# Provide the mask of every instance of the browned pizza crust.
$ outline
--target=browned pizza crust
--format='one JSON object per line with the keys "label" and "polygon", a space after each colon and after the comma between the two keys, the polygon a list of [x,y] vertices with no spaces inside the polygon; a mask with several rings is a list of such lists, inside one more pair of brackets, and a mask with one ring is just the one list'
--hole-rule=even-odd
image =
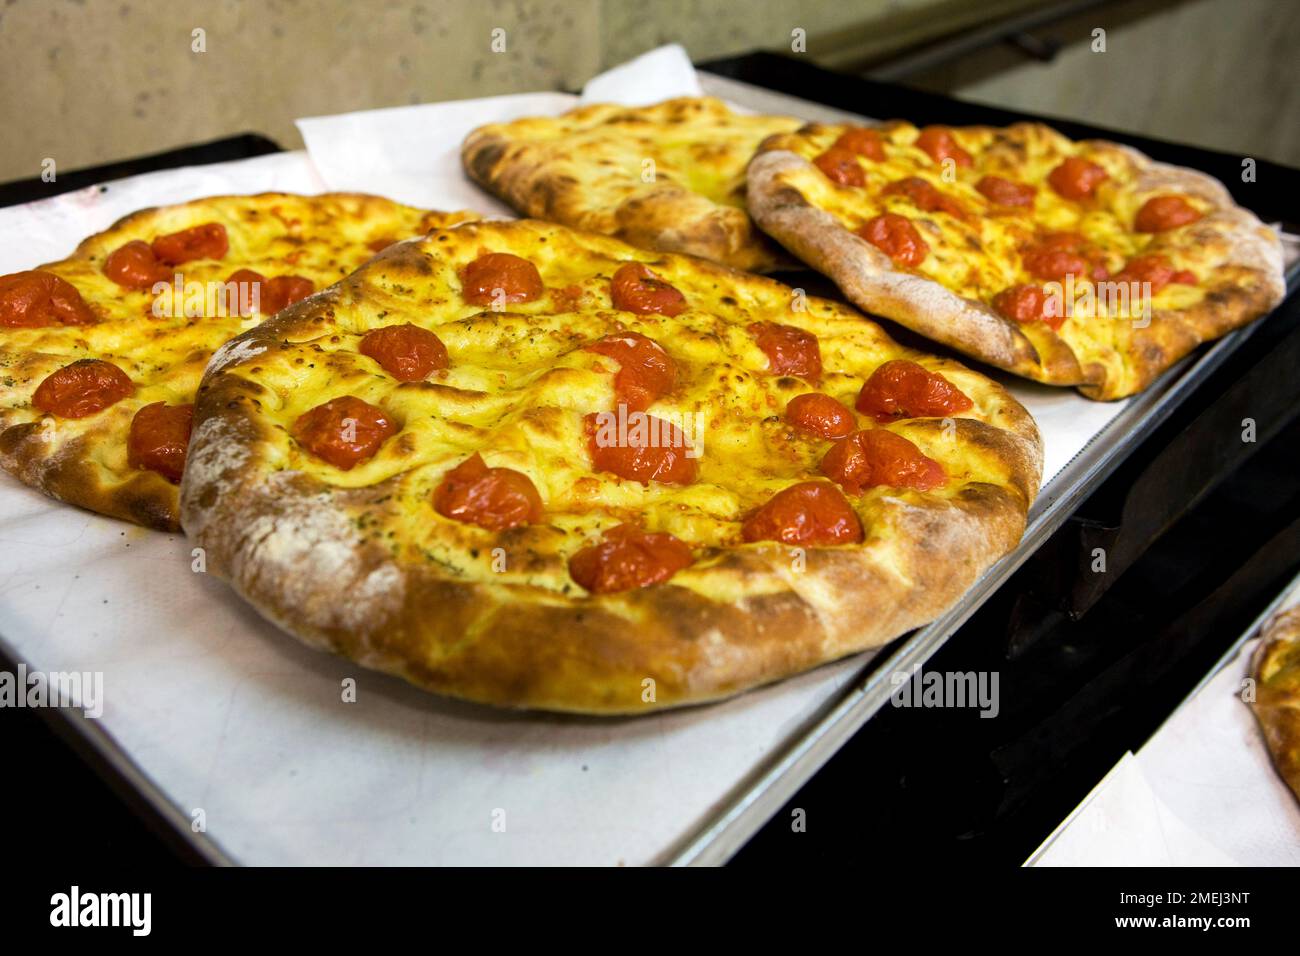
{"label": "browned pizza crust", "polygon": [[1277,770],[1296,796],[1300,800],[1300,607],[1294,607],[1277,614],[1266,623],[1261,634],[1261,643],[1255,654],[1252,669],[1256,684],[1256,697],[1252,708],[1259,722]]}
{"label": "browned pizza crust", "polygon": [[[1112,341],[1099,348],[1100,355],[1080,356],[1063,335],[1042,323],[1020,324],[1004,317],[981,300],[960,295],[934,279],[898,268],[887,255],[848,229],[834,215],[816,206],[788,180],[814,166],[787,146],[793,138],[778,134],[766,140],[748,168],[748,208],[759,226],[801,260],[831,278],[855,304],[989,364],[1041,382],[1076,386],[1088,398],[1108,401],[1138,392],[1200,344],[1218,338],[1271,310],[1285,295],[1280,240],[1250,212],[1236,205],[1223,185],[1204,173],[1160,163],[1129,147],[1101,140],[1076,144],[1095,159],[1109,155],[1110,165],[1125,168],[1127,188],[1136,194],[1181,193],[1205,199],[1211,210],[1193,225],[1156,236],[1143,253],[1195,248],[1211,269],[1202,282],[1206,295],[1190,307],[1154,309],[1145,328],[1126,320],[1113,322]],[[1025,123],[1006,128],[966,127],[961,131],[976,141],[992,140],[1001,171],[1016,169],[1022,161],[1071,144],[1048,126]],[[792,135],[815,134],[827,128],[811,123]],[[887,123],[879,128],[888,130],[909,124]]]}
{"label": "browned pizza crust", "polygon": [[[268,276],[298,274],[322,289],[374,255],[368,242],[397,240],[475,216],[471,213],[438,213],[406,206],[378,196],[342,192],[310,196],[279,193],[218,197],[137,211],[83,240],[67,259],[34,267],[61,277],[73,285],[96,316],[96,324],[76,327],[0,328],[0,466],[19,480],[57,499],[108,516],[166,531],[179,530],[178,487],[154,471],[130,467],[125,441],[137,410],[155,401],[176,404],[190,403],[213,350],[260,318],[232,314],[154,315],[152,291],[123,289],[102,274],[106,256],[122,244],[216,220],[226,226],[231,248],[222,260],[199,260],[175,268],[189,282],[224,281],[235,269],[250,268]],[[30,404],[35,389],[52,372],[83,357],[113,361],[136,385],[135,394],[89,417],[73,420],[43,413]]]}
{"label": "browned pizza crust", "polygon": [[[463,165],[472,178],[524,215],[612,236],[645,248],[696,255],[758,273],[796,266],[777,245],[756,229],[744,206],[745,165],[762,139],[775,131],[795,129],[800,123],[792,118],[739,115],[714,98],[678,98],[638,109],[603,103],[579,107],[558,117],[533,117],[473,130],[462,146]],[[645,182],[646,163],[656,164],[650,182]]]}
{"label": "browned pizza crust", "polygon": [[[575,330],[632,320],[605,304],[553,324],[545,310],[521,316],[456,306],[457,287],[442,291],[447,261],[484,249],[551,258],[567,282],[582,269],[600,270],[590,289],[602,289],[620,261],[642,261],[686,292],[695,309],[777,309],[789,303],[789,288],[688,257],[644,252],[609,239],[530,221],[469,224],[392,248],[337,285],[236,338],[213,358],[201,387],[181,502],[184,530],[207,554],[208,568],[232,583],[263,615],[306,642],[444,694],[497,705],[604,714],[630,713],[721,698],[883,643],[936,617],[1020,539],[1041,476],[1042,444],[1032,418],[998,385],[950,362],[940,365],[978,396],[980,418],[957,417],[950,447],[1001,479],[967,482],[947,498],[888,488],[871,500],[863,545],[808,548],[805,570],[793,571],[789,546],[739,542],[739,522],[756,494],[739,485],[713,497],[734,514],[715,545],[698,547],[696,563],[665,583],[623,593],[589,595],[568,579],[566,559],[583,540],[571,523],[596,516],[606,493],[631,494],[619,480],[583,472],[591,514],[549,515],[544,522],[495,533],[442,518],[428,505],[430,437],[390,439],[392,460],[378,465],[373,485],[351,473],[337,480],[297,453],[276,410],[290,402],[313,404],[345,390],[378,387],[349,344],[382,305],[382,323],[415,322],[447,338],[454,373],[459,360],[456,342],[494,341],[496,351],[529,363],[524,343],[583,348]],[[430,381],[401,386],[392,394],[407,414],[427,423],[423,401],[458,419],[441,425],[461,456],[481,440],[519,431],[508,459],[557,501],[567,494],[566,468],[586,468],[565,443],[569,419],[579,420],[583,378],[567,366],[527,374],[529,396],[549,381],[566,383],[547,400],[503,414],[497,397]],[[692,312],[675,320],[655,320],[665,347],[682,361],[684,382],[710,373],[715,363],[691,364],[688,349],[713,348],[716,334],[667,338],[677,320],[720,329]],[[887,355],[912,356],[846,306],[810,299],[810,316],[869,339]],[[676,499],[662,486],[635,492],[646,508],[681,514],[713,489],[693,486]],[[278,368],[307,368],[328,386],[306,397],[281,392]],[[909,436],[939,440],[946,422],[921,418],[907,423]],[[487,574],[483,564],[496,548],[509,555],[510,574]],[[481,431],[458,422],[482,422],[484,407],[493,407],[507,424]],[[410,306],[390,295],[393,288],[409,289]],[[719,464],[711,481],[725,481],[729,470]],[[406,546],[414,538],[429,542],[417,553]]]}
{"label": "browned pizza crust", "polygon": [[750,211],[768,233],[778,238],[795,256],[832,279],[850,300],[866,311],[892,319],[928,337],[995,366],[1056,384],[1081,384],[1087,380],[1072,352],[1064,347],[1042,355],[1016,323],[1007,320],[979,301],[962,297],[930,279],[896,269],[888,256],[844,227],[831,214],[810,204],[797,190],[783,186],[778,179],[781,170],[807,165],[803,158],[791,152],[773,151],[758,154],[749,166]]}
{"label": "browned pizza crust", "polygon": [[1158,235],[1146,251],[1157,253],[1174,244],[1203,248],[1216,260],[1204,299],[1189,308],[1154,311],[1149,327],[1133,329],[1126,350],[1126,374],[1107,374],[1100,384],[1091,383],[1079,390],[1090,399],[1108,400],[1135,393],[1148,387],[1159,375],[1202,343],[1213,341],[1271,311],[1286,295],[1281,243],[1276,233],[1249,211],[1237,205],[1222,183],[1201,171],[1157,162],[1135,149],[1120,144],[1096,141],[1084,145],[1113,150],[1127,157],[1135,171],[1134,191],[1141,193],[1172,192],[1201,197],[1213,205],[1213,211],[1185,229]]}

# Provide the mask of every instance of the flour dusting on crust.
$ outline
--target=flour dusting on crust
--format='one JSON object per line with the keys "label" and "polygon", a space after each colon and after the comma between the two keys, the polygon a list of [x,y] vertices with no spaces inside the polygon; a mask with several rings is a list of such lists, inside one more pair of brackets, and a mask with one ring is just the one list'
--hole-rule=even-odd
{"label": "flour dusting on crust", "polygon": [[240,364],[265,352],[267,346],[258,343],[255,339],[240,336],[228,342],[219,348],[213,355],[208,365],[206,374],[214,374],[223,370],[232,365]]}
{"label": "flour dusting on crust", "polygon": [[803,194],[798,177],[814,166],[781,137],[771,137],[748,165],[747,206],[758,224],[801,260],[830,277],[850,300],[868,312],[886,316],[927,337],[1000,368],[1049,384],[1077,386],[1086,397],[1108,401],[1139,392],[1190,350],[1264,314],[1281,300],[1285,293],[1281,245],[1275,233],[1235,201],[1223,183],[1202,172],[1157,162],[1131,147],[1103,141],[1087,141],[1076,145],[1108,152],[1131,172],[1130,196],[1135,203],[1169,191],[1196,197],[1212,208],[1179,236],[1186,248],[1206,249],[1205,297],[1181,308],[1155,309],[1154,320],[1120,344],[1090,337],[1076,325],[1063,332],[1038,323],[1023,326],[1002,316],[984,302],[960,297],[938,280],[908,273]]}
{"label": "flour dusting on crust", "polygon": [[251,452],[234,428],[221,416],[199,421],[192,433],[186,459],[186,466],[180,492],[185,527],[188,534],[197,538],[203,534],[208,522],[214,515],[213,509],[198,506],[198,496],[203,493],[224,501],[229,496],[231,487],[235,483],[250,459]]}
{"label": "flour dusting on crust", "polygon": [[[968,494],[941,559],[911,527],[902,542],[874,537],[861,548],[811,548],[806,569],[795,574],[783,546],[699,543],[717,559],[683,572],[681,580],[624,594],[587,593],[568,578],[566,559],[592,528],[586,516],[603,507],[601,493],[572,504],[557,497],[548,526],[495,531],[448,522],[434,512],[430,447],[396,438],[375,468],[338,474],[304,456],[291,431],[300,407],[355,388],[379,405],[391,395],[407,422],[440,423],[462,453],[470,433],[450,426],[475,417],[461,412],[496,402],[493,393],[389,383],[357,351],[351,334],[375,320],[369,305],[382,301],[386,325],[403,318],[447,330],[453,370],[465,375],[487,366],[524,400],[530,427],[500,439],[477,438],[493,466],[507,462],[535,475],[564,474],[553,450],[568,447],[585,407],[606,400],[604,388],[562,398],[578,406],[559,414],[532,389],[538,376],[527,362],[517,374],[526,390],[475,350],[554,326],[567,349],[576,345],[567,309],[527,317],[455,314],[473,309],[450,296],[458,281],[449,265],[483,247],[526,253],[545,240],[540,269],[555,269],[551,257],[585,262],[594,278],[644,253],[614,240],[535,221],[467,224],[388,251],[349,278],[343,304],[302,302],[251,331],[241,345],[267,351],[242,368],[210,369],[195,408],[194,462],[183,489],[185,527],[208,554],[208,565],[266,617],[303,641],[441,693],[503,706],[592,713],[631,713],[724,697],[886,641],[931,619],[956,600],[973,575],[1018,541],[1038,478],[1037,433],[1027,414],[999,385],[944,359],[927,359],[962,376],[981,398],[986,431],[959,426],[958,447],[1012,477]],[[664,253],[653,260],[658,271],[700,291],[698,329],[722,329],[706,340],[727,359],[732,338],[749,345],[738,308],[769,316],[788,306],[789,290],[775,282]],[[913,355],[847,306],[811,298],[812,315],[839,343],[840,358],[864,376],[885,355]],[[584,337],[628,332],[607,308],[593,307]],[[736,476],[727,474],[710,500],[737,501]],[[321,337],[344,330],[326,357],[321,361]],[[575,510],[584,514],[584,528],[572,530],[562,517]],[[710,308],[724,310],[721,288],[733,294],[723,316],[706,322]],[[724,389],[711,381],[700,384],[700,402]],[[447,315],[429,316],[426,301],[445,301]],[[917,526],[934,510],[950,507],[918,504]],[[294,387],[306,392],[288,403],[274,399]],[[602,493],[615,494],[614,481],[592,478]],[[656,681],[655,700],[643,699],[646,677]],[[754,394],[764,394],[772,382],[753,378]],[[680,335],[678,323],[662,322],[664,335]],[[508,568],[495,567],[498,549],[510,556]],[[585,460],[569,469],[588,478]],[[411,289],[394,295],[394,278]],[[916,422],[915,433],[940,427]]]}
{"label": "flour dusting on crust", "polygon": [[366,553],[362,537],[328,491],[304,496],[296,486],[302,475],[289,470],[265,477],[255,497],[276,502],[279,506],[274,513],[259,514],[239,530],[239,542],[231,569],[234,580],[249,583],[268,578],[276,581],[283,597],[303,613],[303,623],[314,628],[356,630],[378,618],[382,606],[400,602],[404,580],[398,568],[389,561],[373,568],[363,557]]}

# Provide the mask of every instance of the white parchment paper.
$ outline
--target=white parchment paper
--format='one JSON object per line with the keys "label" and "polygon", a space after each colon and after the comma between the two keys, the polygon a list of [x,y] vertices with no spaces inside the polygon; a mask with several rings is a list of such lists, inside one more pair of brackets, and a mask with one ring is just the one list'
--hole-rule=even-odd
{"label": "white parchment paper", "polygon": [[[1241,696],[1259,638],[1254,638],[1171,716],[1136,755],[1129,753],[1029,860],[1033,866],[1300,866],[1300,804],[1273,768],[1259,724]],[[1300,581],[1292,584],[1279,606],[1285,608],[1300,604]]]}
{"label": "white parchment paper", "polygon": [[[650,863],[711,817],[741,781],[838,697],[864,660],[850,659],[722,704],[634,719],[587,719],[508,713],[447,701],[302,646],[259,618],[221,582],[193,570],[185,539],[150,532],[60,505],[0,474],[0,635],[33,668],[48,671],[99,671],[105,676],[102,724],[187,819],[202,809],[208,835],[237,861],[251,864]],[[0,212],[0,273],[64,256],[84,237],[137,208],[226,192],[363,190],[434,208],[509,212],[466,180],[459,166],[459,141],[472,127],[490,120],[561,111],[577,100],[564,94],[537,93],[300,120],[309,152],[151,174]],[[1038,419],[1048,446],[1045,478],[1055,474],[1123,405],[1091,403],[1071,392],[1016,382],[1012,389]],[[682,49],[669,46],[593,80],[584,96],[636,104],[699,91]],[[342,701],[346,678],[356,679],[356,702]]]}

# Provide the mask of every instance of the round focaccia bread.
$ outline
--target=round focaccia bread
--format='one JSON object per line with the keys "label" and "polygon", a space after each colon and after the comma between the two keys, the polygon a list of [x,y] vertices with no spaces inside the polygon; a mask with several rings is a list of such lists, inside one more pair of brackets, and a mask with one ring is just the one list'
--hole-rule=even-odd
{"label": "round focaccia bread", "polygon": [[756,229],[745,210],[745,167],[760,142],[768,135],[798,128],[798,119],[735,114],[715,98],[677,98],[637,109],[605,103],[580,107],[557,117],[535,117],[478,128],[467,137],[461,150],[465,168],[472,178],[525,215],[607,235],[650,249],[699,255],[737,268],[760,272],[797,266],[774,243]]}
{"label": "round focaccia bread", "polygon": [[1256,683],[1256,696],[1252,709],[1261,726],[1275,766],[1296,797],[1300,800],[1300,607],[1294,607],[1275,614],[1262,628],[1260,645],[1253,659],[1252,670]]}
{"label": "round focaccia bread", "polygon": [[653,252],[546,222],[468,223],[392,247],[345,280],[234,339],[215,356],[201,385],[182,495],[182,524],[217,573],[271,620],[302,640],[441,693],[496,705],[594,713],[626,713],[720,698],[880,644],[936,617],[1020,538],[1041,474],[1041,444],[1034,421],[1000,385],[956,363],[902,348],[853,309],[696,258]]}
{"label": "round focaccia bread", "polygon": [[473,217],[471,213],[437,213],[401,205],[379,197],[355,194],[298,195],[268,194],[214,197],[136,212],[83,241],[69,258],[0,278],[0,466],[24,482],[66,502],[160,530],[178,530],[178,484],[183,466],[193,398],[205,365],[218,346],[285,305],[333,283],[392,242]]}
{"label": "round focaccia bread", "polygon": [[1073,142],[1045,125],[919,129],[904,121],[869,128],[814,124],[766,140],[748,168],[748,209],[761,227],[809,265],[830,277],[853,302],[984,362],[1045,383],[1078,386],[1086,397],[1107,400],[1137,393],[1189,351],[1267,312],[1285,295],[1281,249],[1276,233],[1235,203],[1221,183],[1203,173],[1159,163],[1126,146],[1104,141]]}

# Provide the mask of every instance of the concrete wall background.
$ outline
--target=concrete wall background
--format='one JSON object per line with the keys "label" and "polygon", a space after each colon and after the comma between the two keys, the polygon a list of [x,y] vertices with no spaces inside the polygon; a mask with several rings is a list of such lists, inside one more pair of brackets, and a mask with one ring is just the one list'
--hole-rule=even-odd
{"label": "concrete wall background", "polygon": [[[304,115],[548,88],[576,88],[597,71],[671,39],[682,42],[697,60],[761,47],[788,50],[793,27],[808,31],[808,55],[835,64],[845,45],[876,50],[1012,8],[1032,5],[1035,0],[775,0],[357,0],[0,0],[0,181],[38,175],[46,157],[68,170],[250,130],[265,133],[289,148],[301,144],[292,121]],[[1300,85],[1296,84],[1300,21],[1275,0],[1195,0],[1112,29],[1103,70],[1084,44],[1071,46],[1051,65],[1028,63],[1017,53],[990,76],[987,57],[938,71],[923,82],[971,98],[1069,116],[1300,164]],[[491,50],[494,28],[506,30],[506,52]],[[192,30],[205,30],[206,53],[193,52]]]}
{"label": "concrete wall background", "polygon": [[921,85],[954,93],[963,98],[1040,113],[1084,119],[1097,124],[1300,166],[1300,4],[1292,0],[1195,0],[1174,5],[1160,0],[1130,5],[1146,16],[1107,29],[1106,53],[1092,53],[1089,43],[1092,27],[1112,27],[1107,17],[1088,13],[1050,31],[1074,41],[1052,63],[1038,63],[1016,54],[995,51],[964,60],[928,76]]}
{"label": "concrete wall background", "polygon": [[[286,147],[301,145],[292,121],[300,116],[427,101],[578,85],[600,69],[599,0],[368,2],[332,0],[11,0],[0,9],[0,112],[7,133],[0,141],[0,180],[39,174],[42,157],[53,157],[62,169],[94,164],[249,130],[266,133]],[[507,53],[491,52],[491,30],[506,28]],[[192,52],[192,30],[206,30],[206,53]]]}

